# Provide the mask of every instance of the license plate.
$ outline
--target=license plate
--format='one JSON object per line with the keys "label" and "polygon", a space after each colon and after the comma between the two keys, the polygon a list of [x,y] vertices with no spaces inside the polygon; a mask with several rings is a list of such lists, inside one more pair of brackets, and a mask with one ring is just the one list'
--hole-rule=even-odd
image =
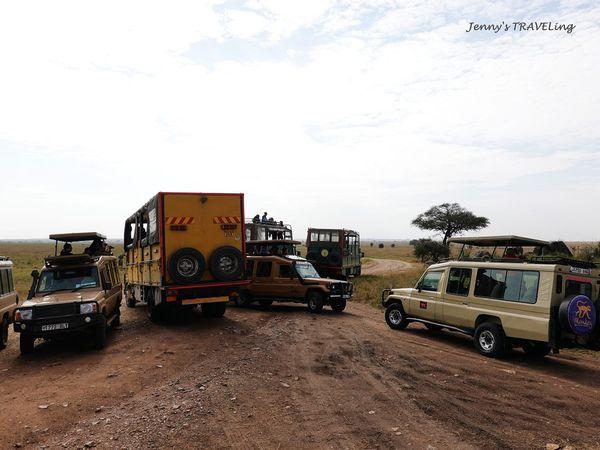
{"label": "license plate", "polygon": [[48,331],[59,330],[68,329],[69,325],[68,323],[57,323],[59,324],[55,324],[43,325],[41,328],[42,331]]}

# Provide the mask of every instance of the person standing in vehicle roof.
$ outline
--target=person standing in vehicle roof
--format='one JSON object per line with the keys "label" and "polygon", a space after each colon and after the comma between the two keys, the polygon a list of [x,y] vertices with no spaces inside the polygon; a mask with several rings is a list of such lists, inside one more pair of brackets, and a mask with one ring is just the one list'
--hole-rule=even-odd
{"label": "person standing in vehicle roof", "polygon": [[267,212],[264,212],[261,220],[262,223],[268,223],[268,216]]}

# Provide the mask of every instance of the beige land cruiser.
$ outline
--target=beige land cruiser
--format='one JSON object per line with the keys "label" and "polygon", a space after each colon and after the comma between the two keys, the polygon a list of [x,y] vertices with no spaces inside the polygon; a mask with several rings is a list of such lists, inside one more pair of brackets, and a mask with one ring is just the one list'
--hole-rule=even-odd
{"label": "beige land cruiser", "polygon": [[6,257],[0,256],[0,350],[3,350],[8,345],[8,337],[9,327],[13,320],[14,312],[18,305],[19,299],[14,287],[12,269],[13,271],[13,263]]}
{"label": "beige land cruiser", "polygon": [[305,259],[295,255],[268,255],[266,256],[247,256],[247,277],[251,280],[249,285],[242,290],[240,296],[241,303],[247,305],[257,300],[262,307],[269,307],[274,301],[306,303],[310,312],[319,313],[323,310],[324,305],[329,305],[334,312],[341,312],[345,309],[347,300],[351,299],[353,286],[350,282],[325,278],[321,278],[310,262]]}
{"label": "beige land cruiser", "polygon": [[[464,257],[464,246],[459,259],[432,265],[426,270],[414,288],[386,289],[382,294],[386,322],[392,329],[404,329],[411,322],[420,322],[432,330],[445,329],[464,333],[473,336],[475,346],[482,355],[500,357],[512,346],[520,346],[529,356],[545,356],[552,349],[556,354],[560,348],[578,346],[597,347],[600,342],[597,315],[600,298],[600,271],[595,264],[534,252],[527,258],[523,256],[522,247],[544,248],[545,242],[513,236],[486,238],[460,238],[453,241],[465,245],[495,248],[491,254],[487,253],[484,259]],[[495,258],[495,250],[501,246],[505,249],[501,257]]]}
{"label": "beige land cruiser", "polygon": [[[50,239],[56,240],[55,254],[46,258],[41,273],[36,270],[32,272],[32,284],[27,300],[15,311],[14,331],[20,333],[20,349],[22,354],[32,353],[37,338],[51,339],[61,335],[89,334],[96,349],[101,349],[105,347],[107,325],[119,325],[122,294],[122,287],[117,266],[117,259],[112,254],[112,247],[106,244],[106,237],[97,233],[50,234]],[[81,253],[73,253],[72,243],[79,243],[91,240],[90,245]],[[64,243],[62,250],[58,251],[58,242]]]}

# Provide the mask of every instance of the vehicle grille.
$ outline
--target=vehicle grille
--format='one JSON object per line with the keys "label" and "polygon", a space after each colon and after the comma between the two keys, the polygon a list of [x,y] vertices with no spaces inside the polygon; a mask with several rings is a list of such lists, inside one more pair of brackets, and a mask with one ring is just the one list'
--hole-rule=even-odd
{"label": "vehicle grille", "polygon": [[346,293],[350,291],[351,284],[347,283],[336,283],[332,285],[331,289],[332,293]]}
{"label": "vehicle grille", "polygon": [[33,319],[56,317],[72,315],[77,313],[77,305],[73,303],[69,303],[65,304],[61,304],[42,306],[37,306],[33,308]]}

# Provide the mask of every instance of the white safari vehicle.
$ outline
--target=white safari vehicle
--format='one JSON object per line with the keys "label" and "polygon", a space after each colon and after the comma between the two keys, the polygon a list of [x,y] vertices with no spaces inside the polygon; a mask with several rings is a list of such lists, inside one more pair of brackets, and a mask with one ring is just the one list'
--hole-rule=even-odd
{"label": "white safari vehicle", "polygon": [[[478,351],[486,356],[499,357],[513,346],[521,347],[530,356],[545,356],[552,349],[556,354],[560,348],[579,346],[597,348],[599,344],[599,328],[597,316],[600,297],[600,270],[595,264],[571,259],[562,255],[548,255],[549,242],[513,236],[452,239],[451,242],[464,244],[459,259],[431,265],[413,288],[385,289],[382,294],[386,322],[392,329],[405,329],[410,322],[420,322],[432,330],[446,329],[472,335]],[[474,258],[467,256],[466,246],[486,247],[493,251],[479,251]],[[496,256],[496,250],[503,247],[502,255]],[[527,247],[533,248],[529,254],[523,254]]]}

